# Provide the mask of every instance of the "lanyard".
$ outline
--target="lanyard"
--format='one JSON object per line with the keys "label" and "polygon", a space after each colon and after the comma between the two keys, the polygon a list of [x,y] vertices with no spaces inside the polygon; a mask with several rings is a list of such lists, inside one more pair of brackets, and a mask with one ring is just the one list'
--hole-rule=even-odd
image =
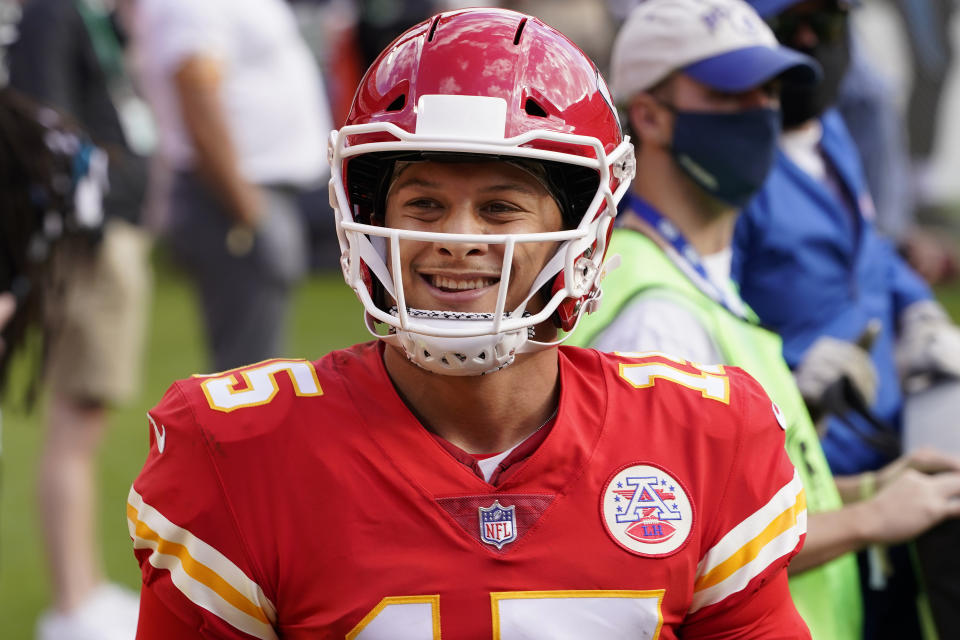
{"label": "lanyard", "polygon": [[673,251],[666,252],[698,289],[714,301],[741,319],[747,319],[746,310],[741,300],[728,294],[726,287],[718,286],[710,277],[699,254],[675,225],[646,201],[629,190],[618,206],[621,213],[628,210],[645,222]]}

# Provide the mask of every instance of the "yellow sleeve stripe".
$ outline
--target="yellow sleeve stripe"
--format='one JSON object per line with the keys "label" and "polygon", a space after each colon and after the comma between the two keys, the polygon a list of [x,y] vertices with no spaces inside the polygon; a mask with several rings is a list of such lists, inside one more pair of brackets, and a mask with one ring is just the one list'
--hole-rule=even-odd
{"label": "yellow sleeve stripe", "polygon": [[805,509],[805,493],[801,492],[793,505],[782,513],[775,519],[756,537],[740,548],[736,553],[707,573],[699,577],[695,584],[695,590],[701,590],[716,585],[729,577],[736,571],[756,558],[762,549],[775,538],[796,525],[799,513]]}
{"label": "yellow sleeve stripe", "polygon": [[761,573],[773,562],[794,550],[801,536],[806,530],[806,507],[805,494],[795,471],[793,479],[786,485],[765,505],[729,532],[705,555],[700,564],[694,590],[693,610],[719,601],[744,588],[751,579]]}
{"label": "yellow sleeve stripe", "polygon": [[128,504],[128,519],[135,521],[135,539],[155,544],[150,545],[157,554],[177,557],[185,573],[193,579],[209,587],[234,607],[266,624],[267,620],[263,610],[244,596],[225,580],[208,567],[195,560],[184,545],[163,539],[143,522],[137,520],[137,510]]}
{"label": "yellow sleeve stripe", "polygon": [[221,618],[239,630],[264,640],[276,640],[277,636],[272,626],[276,618],[275,608],[255,582],[247,577],[242,570],[219,552],[183,528],[179,527],[168,520],[154,508],[144,502],[139,494],[131,487],[127,507],[128,527],[136,549],[150,549],[149,561],[152,566],[169,571],[174,585],[191,601]]}

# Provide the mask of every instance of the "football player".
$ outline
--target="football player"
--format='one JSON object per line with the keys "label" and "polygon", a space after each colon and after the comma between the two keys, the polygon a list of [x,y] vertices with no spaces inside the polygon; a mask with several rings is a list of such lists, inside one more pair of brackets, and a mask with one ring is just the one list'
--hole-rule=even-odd
{"label": "football player", "polygon": [[808,638],[787,590],[786,567],[805,536],[804,492],[784,450],[784,430],[761,386],[737,368],[701,367],[660,354],[629,358],[557,345],[583,313],[595,308],[615,206],[633,179],[633,156],[596,66],[564,36],[533,17],[492,8],[443,13],[405,32],[375,61],[361,82],[345,127],[331,134],[332,189],[345,278],[363,303],[366,323],[377,339],[312,361],[279,359],[176,383],[149,416],[150,456],[128,495],[127,517],[143,576],[139,638],[336,638],[425,640],[435,638]]}

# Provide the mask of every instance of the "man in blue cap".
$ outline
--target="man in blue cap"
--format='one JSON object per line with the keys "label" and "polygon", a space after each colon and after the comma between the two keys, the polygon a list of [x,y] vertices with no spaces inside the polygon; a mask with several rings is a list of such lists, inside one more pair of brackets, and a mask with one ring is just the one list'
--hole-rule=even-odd
{"label": "man in blue cap", "polygon": [[[905,383],[919,375],[960,377],[960,334],[924,284],[873,226],[874,209],[856,149],[838,113],[832,107],[850,59],[848,21],[849,3],[832,0],[752,0],[751,4],[766,19],[782,44],[815,57],[824,69],[824,81],[814,88],[785,80],[780,94],[785,125],[774,167],[762,191],[746,209],[736,225],[733,270],[743,296],[767,326],[782,334],[784,355],[812,412],[823,417],[823,449],[835,474],[859,474],[861,496],[874,493],[873,473],[899,454]],[[904,550],[891,550],[889,557],[874,549],[861,557],[866,583],[867,637],[919,637],[911,606],[916,592]],[[891,577],[888,558],[896,569]]]}

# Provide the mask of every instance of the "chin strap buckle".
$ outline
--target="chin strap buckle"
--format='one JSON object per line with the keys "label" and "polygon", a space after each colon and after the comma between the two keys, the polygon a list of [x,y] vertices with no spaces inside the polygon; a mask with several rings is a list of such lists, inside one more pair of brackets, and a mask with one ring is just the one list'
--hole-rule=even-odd
{"label": "chin strap buckle", "polygon": [[588,298],[584,301],[583,308],[583,313],[588,314],[593,313],[599,309],[603,295],[601,285],[603,279],[613,270],[619,267],[622,261],[620,254],[615,254],[606,260],[601,266],[596,276],[594,283],[594,287],[591,291]]}

